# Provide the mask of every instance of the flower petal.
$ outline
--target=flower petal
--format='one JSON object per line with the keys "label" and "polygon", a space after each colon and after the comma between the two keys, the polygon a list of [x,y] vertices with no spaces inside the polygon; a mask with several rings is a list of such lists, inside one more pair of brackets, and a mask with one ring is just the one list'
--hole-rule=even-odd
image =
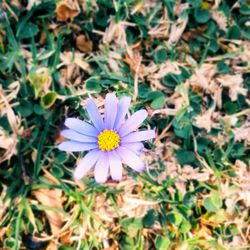
{"label": "flower petal", "polygon": [[120,136],[122,137],[128,134],[133,131],[140,126],[140,125],[146,118],[148,114],[146,110],[140,110],[133,114],[121,127],[118,132],[119,132]]}
{"label": "flower petal", "polygon": [[74,178],[78,180],[79,180],[84,177],[87,173],[93,166],[97,161],[101,154],[101,152],[99,149],[95,149],[86,154],[86,155],[83,159],[82,158],[74,171]]}
{"label": "flower petal", "polygon": [[74,118],[67,118],[65,121],[65,126],[82,134],[84,134],[90,136],[97,136],[99,133],[97,129],[91,125],[81,120]]}
{"label": "flower petal", "polygon": [[104,152],[102,152],[100,157],[96,164],[94,172],[94,174],[96,182],[100,183],[104,183],[107,179],[108,178],[109,166],[108,154]]}
{"label": "flower petal", "polygon": [[89,98],[86,102],[86,108],[89,116],[95,127],[99,132],[103,130],[104,129],[104,125],[103,120],[97,107],[93,100]]}
{"label": "flower petal", "polygon": [[132,151],[131,150],[124,147],[119,147],[116,151],[124,163],[128,165],[131,168],[138,172],[140,172],[144,170],[144,165],[141,159]]}
{"label": "flower petal", "polygon": [[109,92],[106,96],[105,101],[105,105],[104,120],[105,128],[109,129],[113,129],[116,117],[117,109],[117,99],[115,95],[116,94],[110,93]]}
{"label": "flower petal", "polygon": [[121,137],[121,142],[124,143],[138,142],[147,140],[151,139],[155,137],[155,131],[153,130],[148,130],[144,131],[140,131],[131,133],[128,135],[122,138]]}
{"label": "flower petal", "polygon": [[116,131],[118,131],[122,124],[122,122],[123,122],[128,111],[131,100],[131,98],[127,96],[123,96],[125,97],[122,97],[118,103],[117,113],[114,128],[115,126]]}
{"label": "flower petal", "polygon": [[66,129],[61,131],[61,135],[68,139],[69,139],[80,142],[96,142],[97,144],[97,139],[96,137],[92,137],[81,134],[73,130],[69,129]]}
{"label": "flower petal", "polygon": [[122,163],[120,158],[116,152],[115,150],[113,151],[109,151],[108,154],[109,159],[110,173],[113,180],[115,180],[120,181],[122,178]]}
{"label": "flower petal", "polygon": [[134,152],[138,155],[140,154],[144,147],[143,143],[139,142],[135,142],[137,143],[122,143],[121,146],[126,148],[129,149]]}
{"label": "flower petal", "polygon": [[78,152],[85,151],[93,149],[98,148],[98,147],[97,143],[87,143],[72,141],[67,141],[63,142],[58,145],[58,149],[62,151],[71,152]]}

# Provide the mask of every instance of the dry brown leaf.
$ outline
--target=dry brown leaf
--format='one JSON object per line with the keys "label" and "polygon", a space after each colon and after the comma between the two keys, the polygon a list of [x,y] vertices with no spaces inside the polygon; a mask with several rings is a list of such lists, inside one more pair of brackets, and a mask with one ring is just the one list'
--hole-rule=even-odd
{"label": "dry brown leaf", "polygon": [[20,83],[18,82],[14,82],[10,85],[8,90],[3,90],[1,86],[0,87],[0,117],[6,114],[7,115],[8,121],[12,129],[12,130],[16,135],[21,133],[20,123],[21,124],[19,117],[16,115],[15,114],[12,108],[13,104],[10,104],[11,101],[15,99],[20,88]]}
{"label": "dry brown leaf", "polygon": [[32,5],[38,5],[43,1],[41,0],[28,0],[28,5],[27,3],[26,9],[29,10],[34,6]]}
{"label": "dry brown leaf", "polygon": [[[41,189],[31,192],[42,205],[52,209],[55,208],[61,210],[63,210],[62,201],[62,191],[58,189],[50,189],[52,190],[46,189]],[[61,229],[62,225],[64,221],[64,216],[60,212],[48,209],[46,209],[45,212],[48,220],[50,224],[51,230],[53,235],[58,235]]]}
{"label": "dry brown leaf", "polygon": [[168,18],[168,14],[166,8],[164,8],[164,12],[162,16],[158,21],[157,25],[150,29],[148,33],[152,38],[167,38],[169,35],[170,24],[170,20]]}
{"label": "dry brown leaf", "polygon": [[11,128],[13,133],[9,133],[7,134],[4,129],[5,128],[0,127],[0,148],[2,148],[3,149],[0,156],[0,163],[6,160],[9,160],[13,155],[17,154],[17,150],[16,148],[18,135],[22,134],[23,128],[21,127],[21,123],[20,118],[14,113],[13,106],[17,105],[15,104],[11,104],[11,101],[15,99],[20,88],[20,83],[18,82],[14,82],[10,85],[9,86],[9,90],[4,90],[0,85],[0,117],[6,115]]}
{"label": "dry brown leaf", "polygon": [[[155,73],[151,75],[147,78],[152,79],[161,79],[166,75],[170,73],[175,74],[181,74],[180,66],[184,66],[182,64],[175,61],[168,61],[164,63],[163,63],[158,66],[157,67],[158,71],[156,72],[149,72],[151,73]],[[153,64],[149,67],[150,68],[151,68]]]}
{"label": "dry brown leaf", "polygon": [[92,41],[87,39],[84,35],[79,35],[76,40],[76,45],[79,50],[83,52],[91,52],[93,49],[93,43]]}
{"label": "dry brown leaf", "polygon": [[132,51],[129,56],[128,52],[127,54],[126,52],[125,57],[123,60],[124,62],[128,64],[132,73],[134,74],[138,73],[138,76],[141,78],[143,78],[144,68],[142,64],[141,65],[142,57],[138,51],[136,52]]}
{"label": "dry brown leaf", "polygon": [[11,159],[12,156],[17,154],[17,147],[16,149],[17,141],[17,137],[15,134],[9,135],[7,135],[7,134],[1,126],[0,128],[0,148],[5,150],[0,150],[4,152],[0,154],[0,163],[5,161]]}
{"label": "dry brown leaf", "polygon": [[[165,161],[165,167],[166,165],[165,171],[158,175],[158,180],[157,178],[158,183],[161,183],[169,177],[175,179],[175,185],[182,195],[184,195],[187,191],[187,182],[190,180],[198,180],[202,182],[208,181],[210,177],[211,173],[206,169],[194,168],[193,167],[189,165],[184,165],[182,168],[180,165],[173,154],[173,150],[172,149],[168,149],[168,157]],[[168,189],[170,193],[174,194],[177,191],[172,187]]]}
{"label": "dry brown leaf", "polygon": [[246,95],[247,93],[247,89],[243,88],[243,78],[241,74],[236,74],[238,75],[224,75],[216,78],[217,81],[224,87],[228,88],[229,90],[229,97],[230,97],[232,101],[236,101],[237,99],[238,94]]}
{"label": "dry brown leaf", "polygon": [[235,141],[245,141],[249,146],[250,144],[250,123],[248,122],[246,122],[243,126],[239,127],[233,129],[233,132],[235,136]]}
{"label": "dry brown leaf", "polygon": [[89,74],[92,72],[92,71],[89,64],[84,58],[84,54],[80,53],[74,53],[74,56],[72,52],[65,52],[60,54],[60,58],[62,62],[62,64],[58,65],[57,69],[64,65],[68,65],[67,66],[74,64],[78,66]]}
{"label": "dry brown leaf", "polygon": [[218,125],[214,120],[216,119],[214,119],[216,115],[215,110],[215,105],[209,109],[207,110],[203,113],[197,116],[196,115],[195,121],[196,119],[196,125],[197,127],[205,129],[208,132],[210,132],[212,128],[217,128],[219,127],[219,123]]}
{"label": "dry brown leaf", "polygon": [[243,62],[247,62],[248,63],[247,66],[246,71],[248,71],[249,73],[250,69],[250,62],[249,64],[250,60],[250,41],[243,41],[242,43],[242,47],[239,51],[240,55],[239,53],[239,57]]}
{"label": "dry brown leaf", "polygon": [[227,20],[228,20],[224,13],[221,11],[213,10],[211,13],[212,19],[216,22],[220,29],[226,32],[227,30]]}
{"label": "dry brown leaf", "polygon": [[186,27],[188,21],[188,17],[187,15],[185,16],[181,16],[177,19],[176,23],[175,21],[171,27],[171,29],[168,41],[167,40],[167,45],[169,46],[173,46],[171,45],[178,43]]}
{"label": "dry brown leaf", "polygon": [[74,19],[80,12],[80,8],[78,2],[75,0],[64,0],[58,3],[57,2],[56,11],[56,17],[57,21],[66,21],[69,19]]}
{"label": "dry brown leaf", "polygon": [[216,69],[216,65],[212,64],[202,64],[202,66],[200,68],[196,68],[192,76],[186,81],[192,86],[197,86],[202,88],[203,89],[207,90],[209,87],[210,83],[212,79],[215,75],[217,71]]}
{"label": "dry brown leaf", "polygon": [[[11,198],[7,198],[4,202],[4,198],[7,192],[7,186],[3,185],[3,189],[1,190],[0,197],[0,222],[3,217],[9,206],[11,200],[9,199]],[[0,240],[1,238],[1,232],[0,234]]]}
{"label": "dry brown leaf", "polygon": [[124,21],[116,22],[114,17],[111,17],[109,26],[107,27],[103,35],[103,43],[106,44],[110,44],[113,42],[117,48],[125,48],[127,49],[127,53],[130,53],[130,50],[127,43],[126,32],[126,28],[130,26],[132,27],[136,25],[133,23],[128,22]]}
{"label": "dry brown leaf", "polygon": [[95,212],[98,217],[105,221],[112,222],[115,220],[113,219],[120,216],[137,217],[143,217],[149,209],[153,208],[160,202],[158,201],[146,199],[141,196],[140,192],[137,194],[133,194],[133,192],[137,186],[139,187],[138,183],[137,183],[132,179],[128,176],[126,180],[121,182],[117,184],[108,184],[111,185],[115,185],[117,189],[124,189],[124,193],[117,195],[116,200],[117,198],[117,207],[119,208],[118,213],[112,204],[110,204],[105,194],[101,194],[96,197],[95,206]]}
{"label": "dry brown leaf", "polygon": [[54,241],[50,241],[49,245],[46,247],[46,250],[58,250],[58,246]]}
{"label": "dry brown leaf", "polygon": [[207,28],[207,26],[206,25],[202,25],[200,26],[196,27],[198,28],[188,30],[187,32],[183,33],[182,38],[184,40],[188,42],[190,42],[190,41],[195,39],[198,36],[204,32]]}

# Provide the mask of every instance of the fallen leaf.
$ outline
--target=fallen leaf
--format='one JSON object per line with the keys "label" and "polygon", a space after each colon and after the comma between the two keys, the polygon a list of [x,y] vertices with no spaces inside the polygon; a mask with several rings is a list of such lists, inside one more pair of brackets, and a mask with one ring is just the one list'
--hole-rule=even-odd
{"label": "fallen leaf", "polygon": [[1,126],[0,128],[0,147],[1,151],[0,158],[0,163],[5,161],[11,159],[12,156],[17,154],[17,147],[16,149],[17,141],[18,141],[16,135],[14,134],[10,135],[9,136]]}
{"label": "fallen leaf", "polygon": [[83,52],[91,52],[93,49],[93,42],[91,40],[87,40],[85,36],[83,35],[79,35],[76,40],[76,45],[79,50]]}
{"label": "fallen leaf", "polygon": [[73,19],[77,16],[78,16],[80,12],[80,8],[78,2],[74,0],[66,0],[59,2],[56,7],[56,17],[57,21],[61,21],[64,22],[68,20],[69,19]]}
{"label": "fallen leaf", "polygon": [[218,124],[216,124],[213,118],[214,118],[215,105],[214,105],[209,109],[207,110],[203,113],[197,116],[196,115],[195,121],[196,119],[196,125],[197,127],[205,129],[208,132],[210,132],[212,128],[214,128],[218,127]]}
{"label": "fallen leaf", "polygon": [[46,209],[45,208],[45,212],[50,225],[51,229],[53,235],[58,235],[62,226],[64,219],[63,215],[59,212],[53,209],[63,210],[62,201],[62,191],[58,189],[50,189],[52,190],[46,189],[40,189],[32,192],[32,193],[36,198],[42,205],[50,208],[54,210]]}
{"label": "fallen leaf", "polygon": [[78,66],[85,71],[90,74],[92,71],[88,62],[83,58],[84,54],[77,52],[73,54],[72,52],[65,52],[60,54],[60,58],[62,62],[62,64],[58,66],[62,67],[60,66],[65,65],[69,65],[74,64]]}
{"label": "fallen leaf", "polygon": [[138,77],[139,75],[141,79],[144,71],[144,68],[142,64],[141,65],[142,57],[139,52],[134,52],[133,50],[130,54],[126,53],[124,58],[123,61],[128,64],[132,73],[134,74],[138,73]]}
{"label": "fallen leaf", "polygon": [[178,43],[185,29],[188,22],[188,16],[186,15],[184,16],[180,16],[174,24],[172,25],[168,41],[167,40],[167,45],[172,46],[172,44]]}
{"label": "fallen leaf", "polygon": [[220,29],[226,32],[227,30],[227,20],[228,20],[224,13],[221,11],[213,10],[211,13],[212,19],[216,22]]}
{"label": "fallen leaf", "polygon": [[241,74],[236,74],[238,75],[224,75],[216,78],[217,81],[224,87],[228,88],[229,90],[229,97],[230,97],[232,101],[236,101],[237,99],[238,94],[246,95],[247,93],[247,89],[243,88],[243,78]]}

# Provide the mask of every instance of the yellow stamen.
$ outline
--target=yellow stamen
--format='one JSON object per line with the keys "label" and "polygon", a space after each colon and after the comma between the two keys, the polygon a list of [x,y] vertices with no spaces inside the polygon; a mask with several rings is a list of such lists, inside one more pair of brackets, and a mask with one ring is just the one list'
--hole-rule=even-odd
{"label": "yellow stamen", "polygon": [[118,134],[115,131],[111,130],[105,130],[101,132],[98,137],[98,142],[99,148],[103,151],[108,151],[113,150],[118,147],[120,142],[120,138]]}

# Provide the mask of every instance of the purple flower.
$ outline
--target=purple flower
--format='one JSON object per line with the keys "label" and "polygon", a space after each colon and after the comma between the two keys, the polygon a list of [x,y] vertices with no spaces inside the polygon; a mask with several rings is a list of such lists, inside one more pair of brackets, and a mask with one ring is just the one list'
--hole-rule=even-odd
{"label": "purple flower", "polygon": [[93,125],[90,124],[75,118],[66,118],[65,125],[70,129],[61,130],[61,134],[69,140],[61,143],[59,146],[59,150],[70,152],[89,151],[79,163],[74,172],[74,178],[78,180],[85,176],[90,169],[95,166],[94,172],[95,180],[100,183],[104,183],[107,179],[110,172],[112,180],[121,180],[122,176],[122,165],[123,163],[138,172],[143,171],[144,165],[139,155],[143,148],[142,141],[148,140],[155,137],[155,131],[153,130],[139,131],[135,132],[148,115],[146,110],[141,110],[136,112],[125,121],[125,117],[128,111],[131,100],[131,98],[126,96],[123,97],[118,101],[114,93],[106,94],[105,105],[104,120],[101,116],[96,105],[91,98],[86,100],[86,108]]}

